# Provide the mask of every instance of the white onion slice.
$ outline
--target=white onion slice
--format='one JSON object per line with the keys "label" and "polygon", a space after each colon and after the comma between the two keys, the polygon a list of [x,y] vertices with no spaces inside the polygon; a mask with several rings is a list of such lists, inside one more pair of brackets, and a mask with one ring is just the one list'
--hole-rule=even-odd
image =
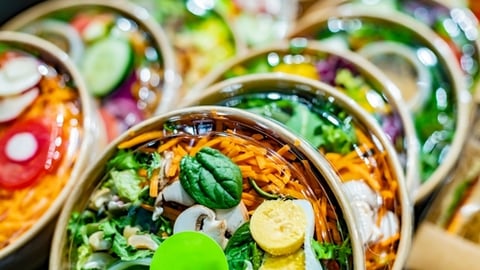
{"label": "white onion slice", "polygon": [[39,88],[34,88],[20,95],[4,98],[0,98],[0,123],[10,121],[14,119],[20,115],[23,111],[35,101],[39,94]]}
{"label": "white onion slice", "polygon": [[40,80],[42,75],[40,73],[38,69],[39,62],[35,58],[27,56],[20,56],[9,60],[4,64],[0,70],[0,96],[6,96],[17,95],[35,86]]}

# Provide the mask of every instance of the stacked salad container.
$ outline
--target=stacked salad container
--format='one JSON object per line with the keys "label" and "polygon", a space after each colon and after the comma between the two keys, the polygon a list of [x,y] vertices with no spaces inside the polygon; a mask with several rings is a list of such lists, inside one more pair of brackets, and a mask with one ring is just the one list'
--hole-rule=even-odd
{"label": "stacked salad container", "polygon": [[477,184],[479,178],[478,115],[480,60],[478,9],[473,1],[421,0],[417,1],[367,0],[247,0],[41,0],[6,20],[0,29],[0,269],[307,269],[474,269],[480,251]]}

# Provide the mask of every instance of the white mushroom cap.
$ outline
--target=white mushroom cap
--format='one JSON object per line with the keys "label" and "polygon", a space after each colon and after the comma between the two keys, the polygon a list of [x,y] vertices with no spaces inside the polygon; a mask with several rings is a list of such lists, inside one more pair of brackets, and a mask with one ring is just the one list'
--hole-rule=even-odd
{"label": "white mushroom cap", "polygon": [[204,206],[200,205],[195,205],[188,208],[179,215],[176,220],[174,224],[173,233],[176,233],[184,231],[198,231],[202,232],[213,238],[223,249],[226,245],[227,241],[225,234],[227,226],[225,220],[216,220],[214,211]]}
{"label": "white mushroom cap", "polygon": [[215,212],[218,220],[226,220],[227,226],[227,231],[231,234],[233,234],[241,225],[249,220],[249,216],[248,211],[246,207],[242,201],[238,205],[232,208],[228,209],[215,209]]}

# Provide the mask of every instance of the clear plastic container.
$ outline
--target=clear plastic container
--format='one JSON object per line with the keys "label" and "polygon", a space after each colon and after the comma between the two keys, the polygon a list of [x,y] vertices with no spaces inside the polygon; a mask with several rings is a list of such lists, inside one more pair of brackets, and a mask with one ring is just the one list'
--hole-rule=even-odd
{"label": "clear plastic container", "polygon": [[164,32],[144,8],[125,1],[96,1],[68,0],[40,3],[20,13],[5,24],[3,29],[27,32],[51,41],[68,53],[77,66],[86,82],[88,91],[95,100],[100,111],[109,141],[130,127],[155,114],[170,110],[180,96],[173,51]]}
{"label": "clear plastic container", "polygon": [[298,76],[278,74],[255,74],[229,79],[214,85],[205,90],[205,95],[190,103],[190,105],[201,105],[212,104],[240,108],[253,112],[281,123],[300,137],[305,139],[326,158],[339,178],[342,191],[348,199],[353,211],[357,230],[364,248],[364,266],[368,269],[395,269],[403,267],[408,254],[412,233],[412,209],[402,169],[397,155],[392,145],[374,118],[349,97],[327,84]]}
{"label": "clear plastic container", "polygon": [[[210,225],[200,218],[199,225],[190,224],[192,230],[199,230],[209,235],[226,249],[227,258],[232,258],[225,243],[242,226],[248,223],[258,206],[266,200],[304,201],[311,205],[313,212],[303,211],[311,218],[311,226],[305,226],[305,242],[302,246],[307,260],[314,265],[331,265],[345,269],[362,268],[362,251],[347,200],[341,193],[333,171],[329,169],[328,162],[304,141],[272,121],[242,110],[217,106],[202,106],[173,111],[148,120],[134,127],[114,141],[96,164],[81,179],[84,188],[71,196],[64,208],[57,226],[52,247],[50,265],[51,269],[64,268],[73,268],[92,263],[104,263],[113,267],[125,264],[147,267],[156,248],[166,238],[185,227],[185,213],[201,207]],[[129,258],[121,250],[113,248],[106,257],[105,252],[90,252],[98,242],[92,240],[100,234],[106,235],[108,224],[114,224],[116,241],[134,241],[128,235],[126,227],[136,227],[136,234],[149,238],[150,247],[129,248]],[[344,254],[339,258],[318,261],[309,248],[313,238],[318,244],[333,247],[333,254]],[[210,194],[209,189],[199,189],[188,184],[196,176],[200,187],[211,175],[215,182],[215,195]],[[221,226],[209,232],[213,217],[220,223],[226,222],[227,228]],[[257,245],[255,254],[265,254]],[[250,247],[256,243],[249,241],[244,248]],[[237,169],[241,172],[221,176]],[[113,238],[101,237],[108,242]],[[254,263],[247,255],[246,260]]]}
{"label": "clear plastic container", "polygon": [[244,50],[245,46],[239,39],[229,22],[222,14],[216,6],[214,1],[156,0],[130,0],[134,3],[144,7],[150,12],[157,22],[161,25],[173,46],[176,57],[176,61],[181,78],[181,82],[182,96],[187,95],[190,88],[210,71]]}
{"label": "clear plastic container", "polygon": [[406,15],[392,10],[381,15],[368,8],[355,5],[342,5],[334,9],[318,10],[303,18],[298,24],[292,35],[316,39],[327,45],[357,52],[378,66],[398,87],[413,118],[418,140],[420,144],[420,174],[421,184],[414,196],[416,203],[424,200],[443,181],[457,160],[466,137],[471,109],[471,98],[466,83],[456,59],[446,42],[425,25]]}
{"label": "clear plastic container", "polygon": [[[96,132],[99,120],[93,109],[93,103],[86,91],[84,82],[67,55],[52,44],[30,35],[5,31],[0,33],[1,90],[0,99],[0,158],[1,162],[0,179],[0,269],[37,269],[48,259],[48,250],[57,216],[65,200],[79,185],[77,179],[106,141],[104,135]],[[24,258],[30,258],[26,264]]]}
{"label": "clear plastic container", "polygon": [[209,74],[192,88],[191,95],[186,97],[181,103],[186,104],[197,97],[202,95],[207,87],[226,79],[248,74],[263,73],[281,73],[298,75],[326,83],[345,93],[371,114],[379,123],[391,141],[394,145],[405,171],[407,185],[412,195],[420,184],[419,173],[419,147],[412,119],[399,93],[399,89],[374,65],[355,53],[335,50],[323,45],[318,42],[300,38],[259,49],[253,50],[248,54],[236,57],[220,68]]}

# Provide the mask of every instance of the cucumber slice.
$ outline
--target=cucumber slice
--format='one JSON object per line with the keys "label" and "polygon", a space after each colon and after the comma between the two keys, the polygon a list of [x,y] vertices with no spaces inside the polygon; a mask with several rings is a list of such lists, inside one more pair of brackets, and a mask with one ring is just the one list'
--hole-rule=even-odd
{"label": "cucumber slice", "polygon": [[84,77],[90,92],[95,96],[101,97],[107,95],[120,85],[123,80],[127,77],[133,64],[134,52],[128,40],[116,37],[109,37],[94,43],[91,47],[87,48],[81,67],[81,71]]}

